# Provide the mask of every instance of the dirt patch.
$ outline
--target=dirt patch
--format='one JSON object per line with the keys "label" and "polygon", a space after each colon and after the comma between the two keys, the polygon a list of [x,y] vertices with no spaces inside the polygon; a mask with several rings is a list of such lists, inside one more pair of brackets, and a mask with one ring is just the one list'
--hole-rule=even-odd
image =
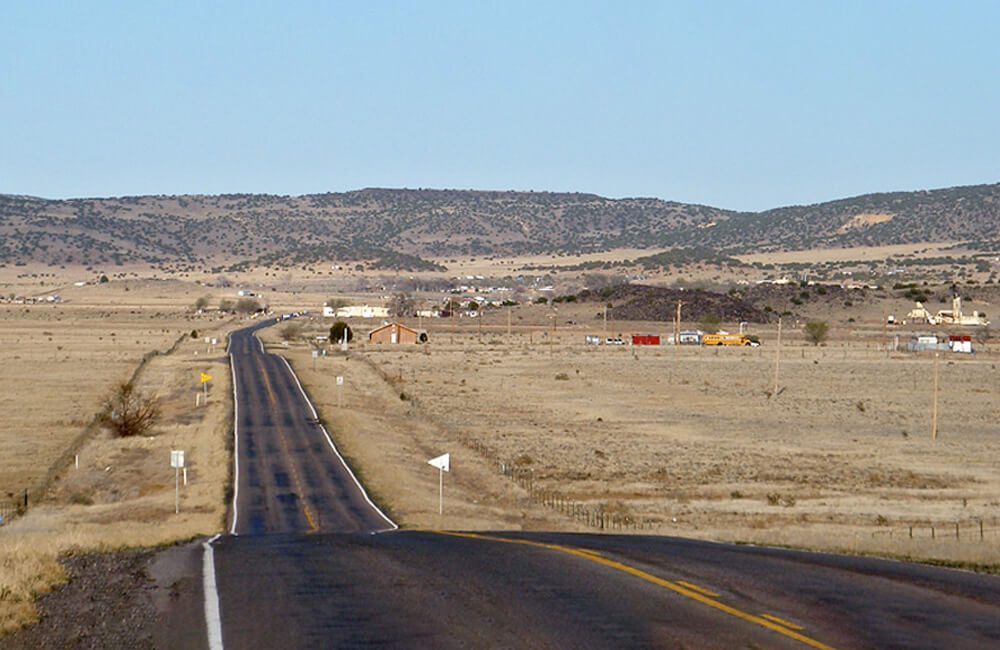
{"label": "dirt patch", "polygon": [[836,231],[836,234],[844,234],[853,229],[860,229],[879,224],[891,221],[895,216],[891,214],[881,213],[859,213],[849,220]]}

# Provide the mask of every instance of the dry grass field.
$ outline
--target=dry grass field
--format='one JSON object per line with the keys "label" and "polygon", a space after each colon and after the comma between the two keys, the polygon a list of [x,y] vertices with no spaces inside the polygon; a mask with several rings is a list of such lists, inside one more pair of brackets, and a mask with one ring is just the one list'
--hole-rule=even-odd
{"label": "dry grass field", "polygon": [[[939,438],[931,440],[933,358],[884,351],[872,342],[843,339],[815,348],[788,334],[779,376],[780,394],[773,399],[774,347],[723,349],[583,345],[582,332],[561,330],[551,346],[540,332],[478,335],[473,328],[450,332],[440,329],[424,347],[355,345],[348,361],[335,352],[312,372],[307,350],[287,351],[347,449],[404,524],[435,526],[434,472],[422,462],[448,450],[456,456],[453,499],[443,525],[581,528],[581,519],[539,510],[522,489],[498,473],[499,462],[533,475],[533,486],[560,501],[610,513],[661,534],[984,563],[1000,561],[1000,471],[994,463],[1000,448],[996,427],[1000,373],[994,353],[946,357],[940,364]],[[334,377],[341,372],[348,378],[344,408],[336,409]]]}
{"label": "dry grass field", "polygon": [[848,248],[836,248],[762,253],[738,255],[737,258],[747,263],[782,264],[860,261],[881,261],[894,256],[931,257],[950,254],[950,249],[960,242],[947,241],[935,243],[903,244],[876,246],[860,246]]}
{"label": "dry grass field", "polygon": [[[222,338],[229,321],[189,315],[189,286],[152,283],[114,284],[82,288],[60,305],[4,305],[0,313],[4,414],[0,440],[5,458],[0,480],[7,493],[31,488],[31,506],[26,514],[0,529],[0,634],[35,620],[34,598],[65,579],[56,558],[65,553],[161,544],[212,533],[222,527],[228,478],[231,405],[228,365],[221,345],[211,355],[202,338],[190,339],[191,329]],[[129,379],[146,353],[173,349],[173,353],[152,355],[135,378],[141,390],[160,398],[164,415],[153,436],[119,439],[87,426],[114,382]],[[183,489],[180,515],[174,515],[174,474],[169,465],[169,450],[185,449],[189,484]],[[208,407],[194,408],[200,371],[214,376]],[[74,465],[69,449],[79,453],[79,468]]]}
{"label": "dry grass field", "polygon": [[0,305],[0,382],[5,387],[0,397],[0,411],[3,415],[0,431],[0,447],[4,453],[4,469],[0,477],[0,496],[38,487],[53,463],[90,422],[101,400],[115,381],[127,380],[146,352],[168,350],[178,338],[192,331],[218,327],[218,320],[191,315],[187,310],[191,301],[180,284],[138,283],[114,284],[77,288],[63,293],[66,302],[60,304]]}
{"label": "dry grass field", "polygon": [[[940,438],[930,440],[932,359],[881,351],[880,306],[867,306],[849,326],[842,318],[828,346],[810,348],[788,329],[777,397],[768,396],[773,382],[774,332],[758,331],[766,345],[757,349],[585,346],[583,335],[597,332],[593,304],[519,307],[512,314],[513,335],[506,335],[506,312],[492,313],[484,320],[425,321],[431,344],[413,348],[353,345],[347,357],[333,349],[314,366],[305,342],[282,345],[279,325],[262,333],[271,348],[288,356],[344,452],[373,493],[401,525],[418,528],[600,530],[571,508],[604,512],[642,532],[990,564],[1000,563],[1000,472],[993,461],[1000,447],[996,434],[1000,361],[992,351],[968,358],[949,357],[941,363]],[[45,487],[45,498],[0,533],[0,632],[33,620],[33,598],[64,579],[56,557],[67,552],[168,543],[214,532],[223,525],[230,458],[231,413],[229,375],[222,347],[209,353],[201,336],[218,336],[241,323],[190,313],[194,299],[211,291],[188,281],[116,280],[106,285],[62,286],[63,304],[0,305],[2,404],[0,495]],[[86,428],[114,381],[128,378],[150,350],[165,351],[178,344],[172,354],[152,356],[136,380],[164,402],[164,423],[153,437],[120,441]],[[266,292],[264,299],[279,311],[316,310],[332,292],[319,285]],[[173,514],[173,477],[167,451],[185,448],[190,469],[179,516]],[[453,471],[445,477],[445,515],[437,513],[437,473],[425,461],[446,451],[453,454]],[[669,323],[612,323],[607,333],[669,332]],[[198,372],[215,375],[209,407],[194,408]],[[4,290],[41,293],[56,288],[35,279],[4,283]],[[309,335],[325,332],[331,322],[302,320]],[[376,323],[358,323],[359,340]],[[79,443],[80,468],[70,462]],[[336,375],[347,377],[339,396]],[[212,296],[234,298],[234,288]]]}

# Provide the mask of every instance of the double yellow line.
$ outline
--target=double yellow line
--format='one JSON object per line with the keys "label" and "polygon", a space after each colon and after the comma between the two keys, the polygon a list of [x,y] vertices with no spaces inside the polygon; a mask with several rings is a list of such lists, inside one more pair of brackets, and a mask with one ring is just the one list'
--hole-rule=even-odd
{"label": "double yellow line", "polygon": [[260,355],[252,355],[259,370],[265,386],[273,416],[272,418],[287,459],[293,484],[297,494],[300,495],[299,502],[312,533],[319,530],[317,519],[308,503],[299,472],[291,453],[285,430],[278,421],[278,406],[276,396]]}
{"label": "double yellow line", "polygon": [[651,574],[635,567],[603,557],[599,552],[569,546],[518,539],[513,539],[470,533],[436,531],[438,534],[463,538],[527,546],[559,552],[580,558],[627,574],[663,588],[739,619],[765,628],[819,650],[833,650],[832,647],[800,633],[801,627],[771,614],[755,615],[718,601],[714,592],[685,581],[670,581]]}

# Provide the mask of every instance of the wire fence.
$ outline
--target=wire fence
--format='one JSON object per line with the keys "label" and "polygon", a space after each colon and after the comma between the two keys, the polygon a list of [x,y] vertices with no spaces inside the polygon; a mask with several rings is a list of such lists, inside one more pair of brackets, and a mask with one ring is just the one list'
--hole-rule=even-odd
{"label": "wire fence", "polygon": [[948,522],[924,522],[909,524],[902,526],[881,526],[869,534],[872,539],[953,541],[954,542],[974,542],[1000,540],[1000,519],[986,519],[977,518]]}
{"label": "wire fence", "polygon": [[0,526],[4,525],[10,522],[15,518],[22,515],[27,511],[28,505],[28,493],[26,489],[22,497],[14,497],[12,494],[7,497],[0,497]]}
{"label": "wire fence", "polygon": [[649,530],[655,528],[660,523],[637,517],[631,514],[610,509],[603,504],[584,503],[570,498],[559,492],[536,483],[534,470],[501,458],[480,441],[468,440],[464,443],[490,461],[500,474],[523,489],[531,502],[559,513],[573,519],[582,525],[599,530]]}

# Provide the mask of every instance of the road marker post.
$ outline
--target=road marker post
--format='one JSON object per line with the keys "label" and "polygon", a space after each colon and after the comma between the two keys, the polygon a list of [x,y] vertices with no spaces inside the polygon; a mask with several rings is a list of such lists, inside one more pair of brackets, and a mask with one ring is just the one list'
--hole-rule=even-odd
{"label": "road marker post", "polygon": [[185,486],[186,484],[186,471],[184,459],[184,450],[171,450],[170,463],[171,461],[171,467],[175,469],[175,514],[179,514],[179,498],[180,476],[180,471],[183,467],[185,474]]}
{"label": "road marker post", "polygon": [[450,472],[450,453],[446,453],[442,455],[429,460],[428,463],[439,470],[439,515],[443,515],[443,472]]}
{"label": "road marker post", "polygon": [[338,391],[338,404],[337,402],[338,409],[342,407],[342,400],[344,381],[344,376],[338,375],[336,378],[336,383]]}

